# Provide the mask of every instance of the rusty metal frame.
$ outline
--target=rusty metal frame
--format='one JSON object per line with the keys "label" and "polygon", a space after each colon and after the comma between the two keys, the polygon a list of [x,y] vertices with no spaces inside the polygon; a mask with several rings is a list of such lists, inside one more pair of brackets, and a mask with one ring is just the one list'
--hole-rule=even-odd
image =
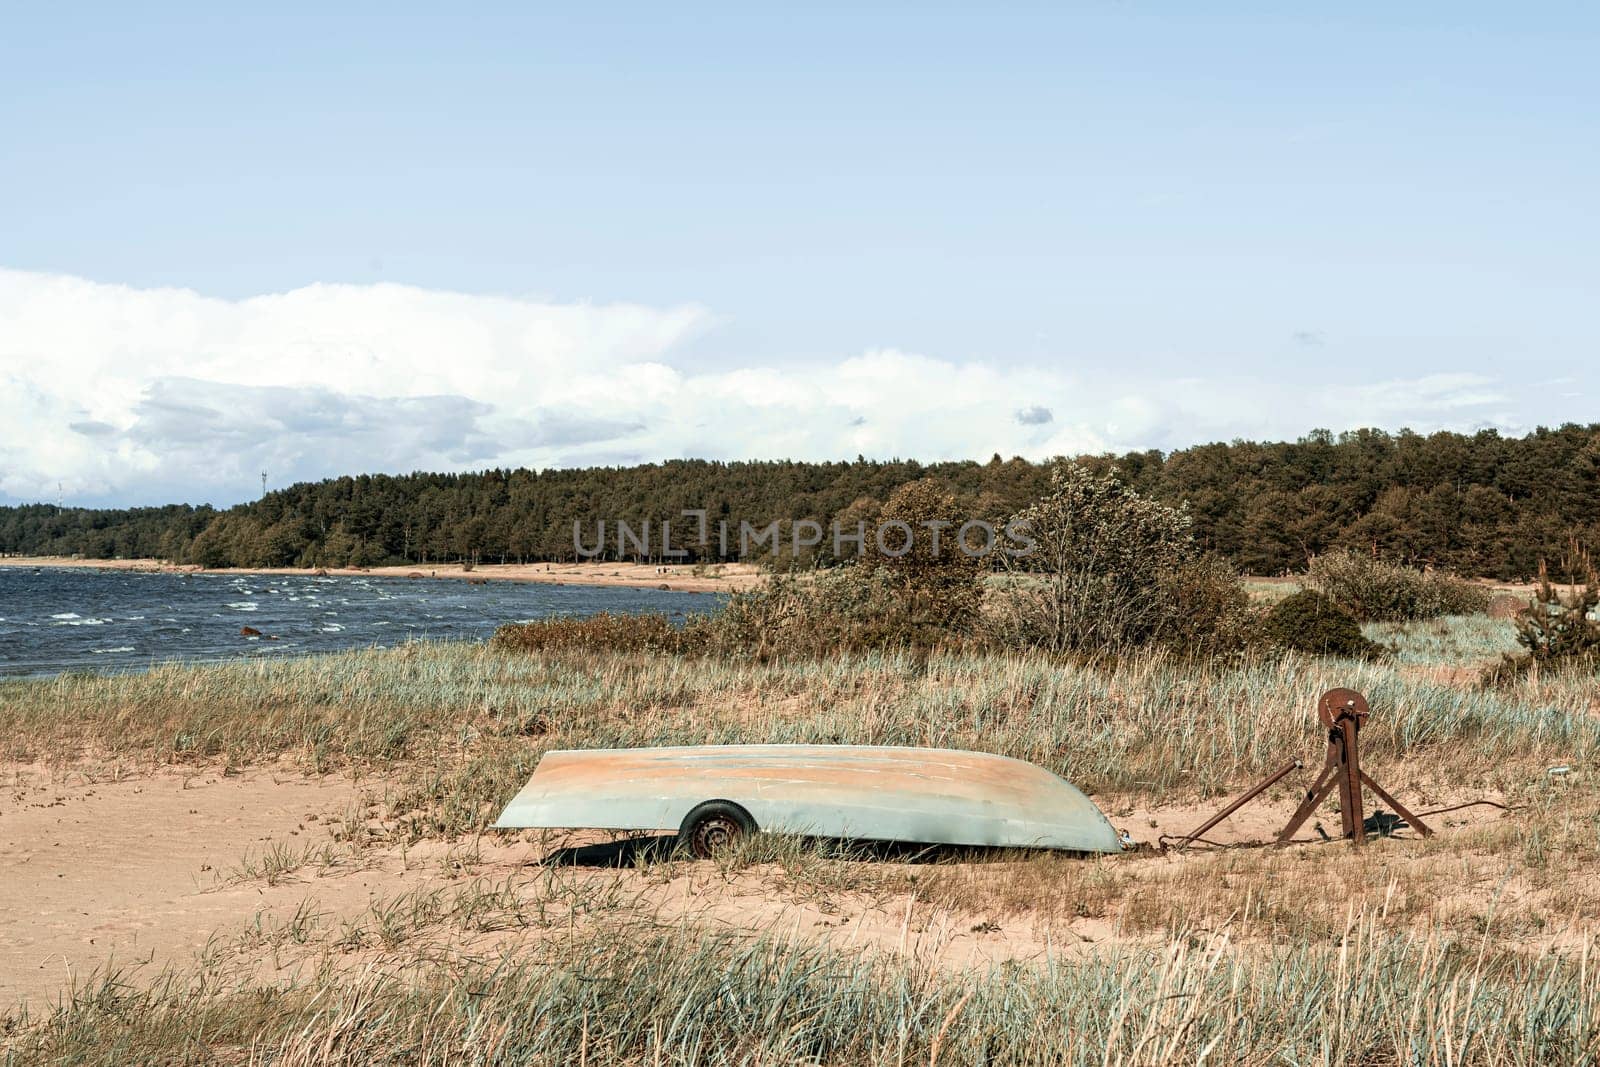
{"label": "rusty metal frame", "polygon": [[[1386,791],[1360,765],[1358,734],[1371,712],[1363,694],[1343,687],[1324,693],[1318,702],[1317,716],[1327,730],[1327,752],[1322,769],[1306,792],[1302,802],[1273,842],[1276,847],[1286,846],[1336,787],[1339,791],[1343,837],[1361,845],[1366,837],[1363,796],[1363,787],[1369,788],[1404,821],[1424,837],[1433,835],[1432,829]],[[1177,849],[1185,848],[1303,764],[1295,759],[1247,791],[1197,829],[1176,842]]]}

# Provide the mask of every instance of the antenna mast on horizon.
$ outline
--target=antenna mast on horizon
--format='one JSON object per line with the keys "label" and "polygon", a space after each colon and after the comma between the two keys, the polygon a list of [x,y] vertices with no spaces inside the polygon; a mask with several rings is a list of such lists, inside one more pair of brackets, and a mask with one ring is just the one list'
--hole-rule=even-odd
{"label": "antenna mast on horizon", "polygon": [[260,474],[262,486],[262,496],[265,497],[267,482],[268,473],[265,469]]}

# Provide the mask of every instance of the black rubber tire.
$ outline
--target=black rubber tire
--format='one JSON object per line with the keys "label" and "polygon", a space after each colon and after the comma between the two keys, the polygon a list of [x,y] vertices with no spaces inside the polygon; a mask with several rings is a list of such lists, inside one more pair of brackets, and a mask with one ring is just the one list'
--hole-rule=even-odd
{"label": "black rubber tire", "polygon": [[731,801],[718,799],[704,802],[693,808],[681,821],[678,837],[681,845],[689,849],[697,858],[710,859],[732,847],[740,840],[758,832],[757,824],[751,815],[740,805]]}

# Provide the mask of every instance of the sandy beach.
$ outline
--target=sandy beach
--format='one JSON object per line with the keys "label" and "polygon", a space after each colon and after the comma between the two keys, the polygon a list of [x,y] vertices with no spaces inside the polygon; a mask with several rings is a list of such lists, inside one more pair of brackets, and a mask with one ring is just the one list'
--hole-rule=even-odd
{"label": "sandy beach", "polygon": [[[1102,916],[1066,916],[1039,924],[989,922],[990,911],[918,905],[913,896],[855,889],[820,899],[782,890],[782,869],[761,865],[722,874],[709,862],[614,872],[604,853],[613,836],[598,831],[491,832],[466,842],[390,840],[376,797],[383,778],[359,784],[344,774],[310,775],[286,763],[229,772],[214,766],[157,768],[108,780],[86,767],[0,764],[11,795],[0,808],[0,860],[14,875],[0,884],[0,1007],[24,1001],[45,1009],[72,983],[120,966],[132,977],[190,964],[197,953],[258,950],[258,976],[283,982],[313,970],[327,945],[284,935],[301,922],[325,932],[362,920],[376,901],[420,892],[457,891],[476,880],[510,888],[530,901],[549,891],[551,857],[575,846],[587,847],[597,858],[570,864],[559,877],[568,884],[622,886],[637,906],[665,919],[731,929],[803,929],[840,945],[867,944],[882,950],[903,949],[904,926],[914,917],[919,942],[937,943],[937,962],[953,968],[1042,960],[1054,953],[1083,957],[1097,944],[1135,945],[1139,940]],[[1181,834],[1211,813],[1215,802],[1178,802],[1113,808],[1150,848],[1165,834]],[[1296,800],[1285,792],[1232,818],[1212,836],[1224,845],[1260,839],[1282,826]],[[459,947],[480,953],[511,949],[535,933],[468,933]],[[344,837],[351,821],[368,816],[380,839],[356,849]],[[1479,807],[1460,816],[1455,826],[1487,826],[1499,813]],[[1166,865],[1144,864],[1127,877],[1159,882]],[[348,970],[370,962],[374,954],[335,953]],[[980,862],[960,868],[970,878],[1002,865]],[[910,871],[885,862],[857,876]]]}
{"label": "sandy beach", "polygon": [[691,592],[735,592],[760,583],[764,573],[754,564],[734,563],[705,566],[698,574],[693,566],[626,563],[566,563],[480,564],[468,569],[458,563],[362,568],[205,568],[153,559],[123,559],[109,560],[40,556],[0,556],[0,567],[61,567],[131,571],[220,573],[224,574],[367,575],[394,578],[533,582],[643,588],[660,588]]}

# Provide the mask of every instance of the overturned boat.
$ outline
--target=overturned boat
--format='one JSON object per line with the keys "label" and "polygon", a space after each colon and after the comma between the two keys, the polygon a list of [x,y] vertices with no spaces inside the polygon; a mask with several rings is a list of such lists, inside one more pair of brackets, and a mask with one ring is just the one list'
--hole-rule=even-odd
{"label": "overturned boat", "polygon": [[757,831],[856,840],[1053,849],[1087,852],[1120,852],[1122,842],[1102,812],[1079,790],[1053,773],[1021,760],[978,752],[904,747],[809,745],[731,745],[597,750],[556,750],[546,753],[528,782],[500,814],[496,828],[597,828],[632,831],[676,831],[697,856],[710,856],[739,838]]}

